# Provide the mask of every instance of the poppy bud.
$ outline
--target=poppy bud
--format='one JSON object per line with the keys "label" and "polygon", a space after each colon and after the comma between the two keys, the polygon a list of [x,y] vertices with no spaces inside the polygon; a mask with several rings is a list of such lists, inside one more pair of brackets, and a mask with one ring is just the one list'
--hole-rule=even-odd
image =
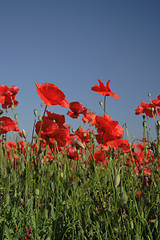
{"label": "poppy bud", "polygon": [[154,108],[153,106],[151,109],[151,110],[153,113],[155,109]]}
{"label": "poppy bud", "polygon": [[93,139],[93,135],[94,134],[90,133],[90,139]]}
{"label": "poppy bud", "polygon": [[38,196],[40,191],[39,190],[37,187],[35,190],[35,195]]}
{"label": "poppy bud", "polygon": [[22,131],[22,135],[26,140],[27,135],[24,129]]}
{"label": "poppy bud", "polygon": [[83,134],[83,138],[86,138],[87,135],[85,131]]}
{"label": "poppy bud", "polygon": [[72,129],[72,133],[75,133],[75,129],[73,127]]}
{"label": "poppy bud", "polygon": [[40,122],[42,119],[42,118],[39,114],[38,119]]}
{"label": "poppy bud", "polygon": [[102,108],[103,104],[101,100],[99,103]]}
{"label": "poppy bud", "polygon": [[17,120],[18,116],[18,114],[15,114],[15,120]]}
{"label": "poppy bud", "polygon": [[148,93],[148,97],[151,97],[151,95],[152,94]]}
{"label": "poppy bud", "polygon": [[118,174],[115,179],[115,187],[117,188],[119,186],[120,182],[120,175]]}
{"label": "poppy bud", "polygon": [[42,102],[41,104],[41,108],[42,108],[44,104]]}
{"label": "poppy bud", "polygon": [[37,109],[35,109],[34,112],[35,118],[37,115]]}
{"label": "poppy bud", "polygon": [[11,109],[14,109],[14,104],[12,104],[11,107]]}
{"label": "poppy bud", "polygon": [[124,204],[127,204],[128,200],[128,198],[127,194],[123,188],[122,192],[121,199]]}
{"label": "poppy bud", "polygon": [[130,222],[131,229],[134,229],[134,224],[132,220]]}
{"label": "poppy bud", "polygon": [[146,121],[143,121],[143,127],[146,127]]}
{"label": "poppy bud", "polygon": [[78,146],[84,149],[86,147],[79,141],[75,141]]}

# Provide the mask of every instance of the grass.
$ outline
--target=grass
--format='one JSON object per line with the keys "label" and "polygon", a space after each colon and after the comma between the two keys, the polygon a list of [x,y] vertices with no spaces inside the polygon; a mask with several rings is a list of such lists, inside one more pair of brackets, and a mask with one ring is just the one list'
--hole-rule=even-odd
{"label": "grass", "polygon": [[[134,169],[135,165],[126,166],[126,161],[125,154],[112,153],[104,168],[101,164],[93,165],[92,161],[85,165],[84,161],[89,155],[87,149],[83,155],[83,159],[75,160],[68,159],[66,154],[58,153],[54,154],[55,159],[51,162],[48,158],[47,151],[43,151],[36,154],[28,144],[23,151],[17,152],[19,158],[16,163],[14,158],[9,159],[6,152],[2,151],[2,145],[0,148],[0,164],[1,168],[0,175],[0,199],[1,203],[0,208],[0,231],[1,235],[0,239],[24,239],[30,226],[31,232],[26,239],[57,239],[55,240],[64,239],[95,239],[99,240],[104,239],[150,239],[154,240],[160,238],[159,214],[160,204],[159,196],[160,192],[159,169],[157,164],[150,164],[150,168],[152,172],[151,176],[147,178],[143,171],[137,176]],[[36,168],[31,166],[34,158]],[[145,184],[150,181],[149,185]]]}

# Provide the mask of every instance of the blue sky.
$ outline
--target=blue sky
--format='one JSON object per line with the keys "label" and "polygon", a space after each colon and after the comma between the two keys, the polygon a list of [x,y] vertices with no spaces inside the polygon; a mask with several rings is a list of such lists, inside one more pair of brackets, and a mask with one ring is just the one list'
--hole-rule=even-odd
{"label": "blue sky", "polygon": [[[98,83],[98,78],[105,83],[111,79],[111,90],[120,96],[118,102],[113,98],[107,98],[107,111],[111,117],[122,125],[127,122],[130,136],[134,134],[137,138],[142,136],[142,115],[136,116],[135,111],[141,101],[149,102],[148,93],[151,93],[152,99],[156,99],[160,92],[160,13],[160,1],[140,0],[129,1],[127,0],[116,1],[103,0],[99,1],[91,0],[51,0],[26,0],[0,0],[0,84],[4,84],[10,86],[15,85],[20,88],[17,98],[19,104],[16,110],[18,117],[20,129],[24,128],[30,136],[34,120],[33,109],[40,109],[41,100],[37,94],[35,83],[41,84],[45,82],[50,82],[58,86],[65,94],[68,101],[79,101],[85,106],[92,109],[97,114],[103,113],[98,103],[104,98],[91,90],[91,87]],[[79,121],[66,116],[66,123],[75,128],[79,127]],[[66,114],[68,110],[58,107],[49,107],[48,110],[61,114]],[[155,130],[153,127],[153,135]]]}

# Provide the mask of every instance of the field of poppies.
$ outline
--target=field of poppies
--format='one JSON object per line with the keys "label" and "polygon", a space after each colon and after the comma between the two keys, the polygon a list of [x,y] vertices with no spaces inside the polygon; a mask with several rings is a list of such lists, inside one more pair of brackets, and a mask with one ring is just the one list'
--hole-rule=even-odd
{"label": "field of poppies", "polygon": [[[120,97],[110,90],[110,79],[106,85],[100,80],[90,89],[103,96],[104,100],[99,103],[102,110],[101,117],[91,112],[79,102],[68,102],[63,92],[55,85],[51,83],[36,84],[36,91],[42,101],[40,115],[38,110],[34,110],[32,137],[30,143],[26,139],[27,134],[24,129],[19,129],[16,112],[16,107],[19,103],[16,99],[19,89],[15,86],[0,85],[0,101],[1,105],[0,116],[0,240],[19,240],[23,239],[46,240],[89,240],[123,239],[132,240],[160,240],[160,234],[160,123],[159,119],[160,113],[160,95],[153,101],[149,93],[149,103],[141,102],[135,111],[136,115],[142,114],[143,128],[143,137],[138,141],[131,142],[124,138],[124,129],[127,133],[127,126],[122,127],[106,113],[106,97],[113,97],[116,101]],[[66,124],[65,116],[49,111],[49,106],[59,105],[66,109],[66,114],[75,119],[79,118],[88,126],[88,130],[84,130],[81,126],[76,131]],[[155,122],[156,140],[152,140],[148,119]],[[14,132],[14,141],[9,141],[8,132]],[[13,117],[9,117],[11,113]]]}

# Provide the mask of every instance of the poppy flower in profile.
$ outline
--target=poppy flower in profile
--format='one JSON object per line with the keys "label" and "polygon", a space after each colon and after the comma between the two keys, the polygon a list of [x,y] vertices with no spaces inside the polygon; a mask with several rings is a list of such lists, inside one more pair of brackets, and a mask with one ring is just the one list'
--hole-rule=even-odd
{"label": "poppy flower in profile", "polygon": [[66,108],[70,107],[68,102],[65,98],[65,94],[55,85],[51,83],[44,83],[41,85],[37,83],[35,83],[37,90],[36,88],[38,94],[43,102],[48,106],[59,105]]}
{"label": "poppy flower in profile", "polygon": [[79,102],[71,102],[69,105],[69,107],[71,111],[68,111],[67,115],[68,115],[72,118],[74,119],[79,117],[79,114],[85,114],[87,112],[87,108],[86,107],[82,107],[84,106]]}
{"label": "poppy flower in profile", "polygon": [[87,112],[89,113],[85,112],[83,115],[85,116],[82,118],[82,120],[84,123],[88,122],[92,125],[95,125],[95,122],[96,114],[92,112]]}
{"label": "poppy flower in profile", "polygon": [[99,85],[96,84],[95,86],[91,88],[92,91],[96,91],[97,93],[105,96],[109,96],[114,97],[117,101],[119,98],[119,96],[111,91],[110,84],[110,80],[107,82],[106,87],[103,83],[103,82],[100,81],[102,80],[97,80],[99,81]]}
{"label": "poppy flower in profile", "polygon": [[159,94],[156,100],[152,100],[152,102],[155,106],[159,106],[160,108],[160,96]]}
{"label": "poppy flower in profile", "polygon": [[[148,117],[153,118],[153,114],[156,114],[156,112],[154,104],[150,103],[149,104],[145,102],[142,102],[140,103],[141,107],[138,106],[135,111],[135,114],[138,115],[142,113],[146,114]],[[152,108],[154,108],[154,110],[152,113]]]}
{"label": "poppy flower in profile", "polygon": [[15,86],[7,87],[9,86],[4,85],[0,85],[0,103],[2,103],[2,108],[4,109],[11,108],[11,107],[13,104],[15,108],[18,104],[18,101],[15,100],[17,94],[19,90],[19,88]]}
{"label": "poppy flower in profile", "polygon": [[19,123],[16,121],[11,119],[11,118],[4,116],[2,117],[0,117],[0,134],[4,134],[10,131],[18,131],[20,134],[20,131],[18,127],[16,125]]}

